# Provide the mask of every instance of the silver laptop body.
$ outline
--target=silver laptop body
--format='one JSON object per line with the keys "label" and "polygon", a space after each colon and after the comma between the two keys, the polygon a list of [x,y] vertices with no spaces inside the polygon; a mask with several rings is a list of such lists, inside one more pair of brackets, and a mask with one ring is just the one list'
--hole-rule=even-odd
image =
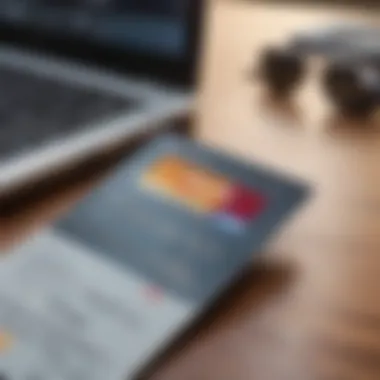
{"label": "silver laptop body", "polygon": [[142,0],[138,2],[130,0],[110,0],[99,2],[96,9],[84,0],[70,1],[44,1],[42,6],[38,0],[20,1],[0,2],[0,119],[0,194],[9,192],[39,178],[43,178],[56,171],[80,161],[148,131],[158,129],[170,120],[185,115],[192,109],[194,100],[194,86],[201,31],[203,2],[190,0]]}

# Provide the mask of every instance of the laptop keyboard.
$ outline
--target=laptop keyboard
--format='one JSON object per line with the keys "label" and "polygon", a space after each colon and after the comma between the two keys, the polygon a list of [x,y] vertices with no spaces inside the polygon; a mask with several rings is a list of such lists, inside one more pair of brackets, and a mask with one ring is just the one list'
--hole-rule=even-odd
{"label": "laptop keyboard", "polygon": [[132,107],[136,107],[136,99],[128,99],[124,97],[77,85],[45,77],[32,73],[20,71],[6,67],[0,67],[0,160],[36,147],[76,131],[94,128],[97,123],[126,112]]}

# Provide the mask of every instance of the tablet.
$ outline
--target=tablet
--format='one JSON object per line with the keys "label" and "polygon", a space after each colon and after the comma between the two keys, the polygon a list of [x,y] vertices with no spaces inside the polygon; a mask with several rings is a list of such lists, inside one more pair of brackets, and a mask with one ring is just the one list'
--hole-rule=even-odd
{"label": "tablet", "polygon": [[118,168],[101,184],[53,227],[39,233],[3,258],[0,264],[0,374],[11,380],[37,379],[90,380],[117,380],[132,379],[205,310],[221,293],[225,291],[258,254],[263,244],[285,218],[299,206],[308,193],[306,185],[282,175],[238,160],[182,137],[170,135],[154,140]]}

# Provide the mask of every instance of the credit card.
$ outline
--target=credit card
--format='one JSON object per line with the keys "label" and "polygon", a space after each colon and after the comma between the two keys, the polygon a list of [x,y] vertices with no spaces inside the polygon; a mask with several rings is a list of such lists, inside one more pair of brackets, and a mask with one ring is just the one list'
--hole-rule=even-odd
{"label": "credit card", "polygon": [[152,141],[133,157],[125,162],[54,226],[39,233],[0,261],[0,373],[13,380],[36,379],[121,380],[130,379],[143,368],[210,305],[242,272],[262,250],[262,246],[279,226],[307,197],[308,188],[301,182],[257,165],[247,163],[182,137],[170,135]]}

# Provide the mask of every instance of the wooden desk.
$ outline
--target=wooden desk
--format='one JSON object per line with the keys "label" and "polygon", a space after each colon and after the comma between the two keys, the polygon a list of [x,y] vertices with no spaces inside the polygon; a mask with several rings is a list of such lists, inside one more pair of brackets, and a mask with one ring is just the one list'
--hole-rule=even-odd
{"label": "wooden desk", "polygon": [[[281,41],[288,32],[303,27],[314,26],[340,18],[365,18],[377,22],[377,15],[319,8],[314,10],[300,6],[291,8],[272,5],[249,5],[235,1],[215,1],[211,8],[203,82],[199,107],[198,133],[202,139],[250,160],[254,160],[309,180],[315,187],[315,195],[304,209],[296,215],[267,248],[267,258],[275,262],[285,262],[291,273],[286,283],[268,297],[270,270],[258,280],[250,279],[224,303],[223,311],[162,368],[152,378],[167,380],[227,380],[330,379],[363,380],[380,378],[380,175],[380,126],[357,126],[331,117],[314,80],[310,81],[297,99],[298,106],[279,106],[267,101],[260,90],[245,80],[244,73],[257,50],[268,41]],[[28,211],[6,223],[8,237],[50,213],[54,204],[63,204],[58,196],[38,206],[38,211]]]}

